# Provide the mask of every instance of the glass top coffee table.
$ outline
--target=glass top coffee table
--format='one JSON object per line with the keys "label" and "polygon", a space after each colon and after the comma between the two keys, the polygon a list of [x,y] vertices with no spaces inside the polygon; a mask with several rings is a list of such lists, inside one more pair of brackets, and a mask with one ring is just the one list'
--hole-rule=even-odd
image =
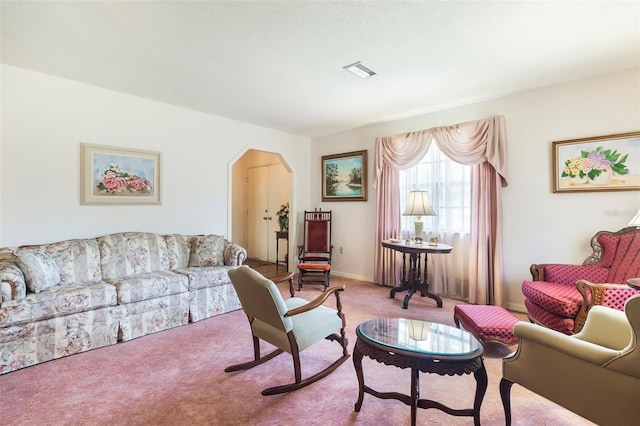
{"label": "glass top coffee table", "polygon": [[[487,387],[488,380],[483,361],[483,345],[468,332],[444,324],[399,318],[377,318],[365,322],[359,325],[356,330],[357,339],[353,355],[353,361],[359,384],[359,396],[355,406],[355,411],[360,412],[365,393],[384,399],[395,399],[411,406],[411,424],[416,425],[417,408],[434,408],[455,416],[472,416],[476,425],[480,425],[480,409]],[[453,376],[473,373],[476,381],[476,389],[473,409],[454,409],[432,400],[419,398],[419,372]],[[362,360],[365,355],[379,362],[401,368],[410,368],[412,372],[411,377],[411,395],[406,395],[395,392],[379,392],[365,385]]]}

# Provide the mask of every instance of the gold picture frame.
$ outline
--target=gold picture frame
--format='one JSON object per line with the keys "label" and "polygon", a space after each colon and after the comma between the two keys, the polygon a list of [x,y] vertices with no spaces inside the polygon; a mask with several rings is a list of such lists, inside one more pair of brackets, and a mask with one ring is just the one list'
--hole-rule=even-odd
{"label": "gold picture frame", "polygon": [[322,201],[367,201],[367,150],[360,150],[346,153],[322,156]]}
{"label": "gold picture frame", "polygon": [[120,205],[161,204],[161,168],[161,153],[158,152],[103,145],[81,143],[81,205],[98,205],[103,204]]}
{"label": "gold picture frame", "polygon": [[574,192],[621,191],[640,190],[640,132],[625,133],[552,142],[553,182],[553,193]]}

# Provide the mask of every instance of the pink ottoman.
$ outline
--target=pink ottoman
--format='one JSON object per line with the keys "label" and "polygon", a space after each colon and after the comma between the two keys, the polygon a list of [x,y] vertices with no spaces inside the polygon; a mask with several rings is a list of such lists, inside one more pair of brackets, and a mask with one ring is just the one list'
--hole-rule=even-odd
{"label": "pink ottoman", "polygon": [[460,328],[460,324],[480,341],[484,344],[488,342],[497,342],[508,346],[517,343],[517,339],[513,334],[514,325],[521,320],[510,313],[502,307],[489,305],[478,305],[470,304],[468,305],[456,305],[454,308],[454,320],[457,327]]}

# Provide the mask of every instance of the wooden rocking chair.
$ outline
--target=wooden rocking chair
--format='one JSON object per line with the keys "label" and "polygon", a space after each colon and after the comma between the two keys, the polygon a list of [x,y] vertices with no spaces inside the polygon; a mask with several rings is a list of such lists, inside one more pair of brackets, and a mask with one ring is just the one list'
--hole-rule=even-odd
{"label": "wooden rocking chair", "polygon": [[[254,360],[226,368],[224,372],[230,372],[248,369],[261,364],[284,352],[290,353],[293,358],[295,379],[293,383],[268,388],[262,391],[262,395],[271,395],[295,391],[325,377],[337,368],[349,358],[345,328],[346,324],[339,296],[344,287],[329,288],[311,302],[294,296],[294,289],[290,280],[290,288],[291,298],[283,299],[276,285],[256,271],[245,265],[229,271],[229,276],[236,291],[250,324],[253,337],[254,353]],[[342,355],[326,368],[312,376],[302,380],[299,352],[323,339],[336,341],[342,346]],[[261,358],[259,338],[279,348]],[[332,293],[336,296],[337,310],[321,306]]]}
{"label": "wooden rocking chair", "polygon": [[298,289],[301,290],[304,283],[313,284],[323,284],[325,291],[328,287],[330,278],[332,249],[333,250],[331,230],[331,211],[322,211],[317,209],[314,211],[304,211],[303,245],[298,246],[298,256],[299,260],[298,269]]}

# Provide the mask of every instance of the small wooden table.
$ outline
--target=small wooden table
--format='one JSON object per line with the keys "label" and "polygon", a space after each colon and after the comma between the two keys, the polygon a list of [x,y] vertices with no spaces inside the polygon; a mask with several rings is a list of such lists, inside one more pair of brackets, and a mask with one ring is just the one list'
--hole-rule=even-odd
{"label": "small wooden table", "polygon": [[[289,236],[288,231],[275,231],[276,235],[276,271],[278,270],[280,263],[285,263],[285,270],[288,271],[289,246]],[[286,240],[286,252],[283,260],[279,260],[279,243],[280,239]]]}
{"label": "small wooden table", "polygon": [[[365,322],[359,325],[356,330],[357,339],[353,354],[353,361],[359,384],[359,396],[354,408],[358,413],[362,406],[365,393],[384,399],[396,399],[411,407],[411,426],[416,425],[417,408],[429,409],[434,408],[454,416],[473,416],[475,425],[480,425],[480,409],[488,384],[487,374],[483,361],[483,347],[477,339],[469,333],[444,324],[398,318],[377,318]],[[476,381],[474,404],[472,409],[454,409],[434,400],[420,399],[419,390],[419,372],[434,373],[444,376],[460,375],[473,373]],[[362,361],[365,355],[381,363],[398,367],[411,369],[411,396],[395,392],[379,392],[364,384]]]}
{"label": "small wooden table", "polygon": [[[394,298],[396,292],[407,291],[403,303],[402,308],[407,310],[409,301],[414,293],[419,290],[422,297],[426,296],[436,301],[438,307],[442,308],[443,304],[442,299],[436,294],[429,291],[430,284],[428,280],[428,272],[427,253],[436,254],[449,253],[453,250],[451,246],[444,244],[438,244],[434,246],[426,244],[419,245],[415,244],[406,244],[389,240],[382,241],[382,246],[397,251],[402,252],[403,258],[402,274],[400,278],[400,286],[392,289],[390,293],[390,298]],[[410,259],[409,266],[411,279],[407,279],[407,274],[406,255],[409,254]],[[424,253],[424,272],[421,279],[420,257]]]}

